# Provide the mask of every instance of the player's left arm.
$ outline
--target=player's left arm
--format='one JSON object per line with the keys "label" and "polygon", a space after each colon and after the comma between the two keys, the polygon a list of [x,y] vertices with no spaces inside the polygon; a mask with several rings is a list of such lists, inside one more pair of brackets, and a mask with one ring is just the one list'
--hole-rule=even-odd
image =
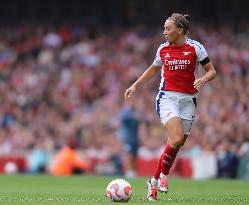
{"label": "player's left arm", "polygon": [[204,65],[203,64],[203,68],[204,68],[206,72],[205,75],[200,78],[196,79],[194,82],[194,87],[198,90],[204,86],[207,82],[212,80],[214,79],[216,75],[216,71],[211,61],[209,59],[209,62]]}

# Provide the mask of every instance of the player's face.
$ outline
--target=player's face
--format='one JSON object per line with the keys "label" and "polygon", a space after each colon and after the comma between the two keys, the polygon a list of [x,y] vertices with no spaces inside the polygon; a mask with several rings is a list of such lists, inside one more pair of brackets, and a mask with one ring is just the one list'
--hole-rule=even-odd
{"label": "player's face", "polygon": [[164,33],[163,33],[170,44],[174,44],[178,39],[181,34],[181,30],[177,27],[174,21],[175,20],[169,19],[168,18],[165,22],[164,29]]}

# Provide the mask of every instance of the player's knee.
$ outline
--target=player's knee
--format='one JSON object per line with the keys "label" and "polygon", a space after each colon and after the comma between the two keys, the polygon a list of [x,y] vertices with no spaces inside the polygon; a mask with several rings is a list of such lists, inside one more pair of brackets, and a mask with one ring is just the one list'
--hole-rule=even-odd
{"label": "player's knee", "polygon": [[171,143],[173,147],[178,149],[182,146],[184,145],[185,140],[184,139],[184,135],[182,134],[176,134],[176,135],[172,137],[171,142]]}

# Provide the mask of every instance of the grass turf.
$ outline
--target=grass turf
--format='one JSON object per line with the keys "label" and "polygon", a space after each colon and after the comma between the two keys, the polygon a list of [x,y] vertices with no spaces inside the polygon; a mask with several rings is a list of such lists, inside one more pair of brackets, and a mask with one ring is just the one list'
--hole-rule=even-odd
{"label": "grass turf", "polygon": [[[19,205],[23,204],[28,205],[46,204],[57,205],[74,205],[87,204],[85,205],[114,204],[105,197],[105,189],[108,183],[116,177],[75,176],[71,177],[54,177],[45,175],[33,176],[24,175],[10,176],[1,175],[0,178],[0,205]],[[201,181],[197,181],[178,179],[170,179],[170,190],[168,194],[158,194],[158,202],[150,202],[146,201],[145,178],[128,179],[133,188],[133,194],[128,204],[140,205],[154,203],[152,204],[183,205],[191,205],[196,204],[200,205],[221,204],[227,205],[238,204],[249,205],[249,181],[216,180]]]}

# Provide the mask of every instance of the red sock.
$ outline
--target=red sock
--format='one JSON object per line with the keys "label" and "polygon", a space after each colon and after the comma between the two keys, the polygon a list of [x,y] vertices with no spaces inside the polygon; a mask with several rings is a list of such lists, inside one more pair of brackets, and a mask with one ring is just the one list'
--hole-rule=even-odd
{"label": "red sock", "polygon": [[173,164],[179,149],[176,149],[172,148],[170,144],[167,144],[163,154],[161,158],[162,159],[161,162],[161,170],[160,170],[163,174],[168,175],[169,173],[169,171]]}
{"label": "red sock", "polygon": [[157,166],[153,176],[157,181],[161,172],[162,158],[163,155],[161,155],[161,156],[158,162],[157,161]]}
{"label": "red sock", "polygon": [[167,145],[163,151],[162,155],[161,155],[159,160],[158,160],[156,169],[153,176],[157,181],[161,172],[162,166],[162,158],[164,153],[165,153],[167,147]]}

